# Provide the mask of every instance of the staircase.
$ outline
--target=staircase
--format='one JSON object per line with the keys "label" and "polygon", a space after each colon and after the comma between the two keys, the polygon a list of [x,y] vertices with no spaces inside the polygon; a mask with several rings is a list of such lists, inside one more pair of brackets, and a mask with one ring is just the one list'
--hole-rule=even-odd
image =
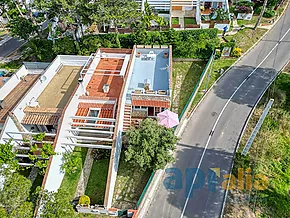
{"label": "staircase", "polygon": [[131,124],[131,119],[132,105],[130,105],[126,104],[125,107],[124,116],[123,127],[123,131],[127,131],[130,128]]}

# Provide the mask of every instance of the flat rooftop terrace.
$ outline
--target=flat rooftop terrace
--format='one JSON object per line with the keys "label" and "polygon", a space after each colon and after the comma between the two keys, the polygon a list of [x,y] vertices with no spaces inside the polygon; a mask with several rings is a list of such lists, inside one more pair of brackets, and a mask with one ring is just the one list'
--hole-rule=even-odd
{"label": "flat rooftop terrace", "polygon": [[40,107],[47,108],[64,108],[76,87],[78,83],[79,73],[82,67],[76,66],[63,66],[56,74],[44,90],[40,95],[37,100],[40,106]]}
{"label": "flat rooftop terrace", "polygon": [[149,89],[156,91],[161,90],[165,90],[165,91],[169,90],[169,76],[170,78],[169,58],[164,58],[164,53],[167,53],[169,57],[169,48],[141,48],[136,50],[137,55],[140,51],[140,57],[136,57],[132,74],[129,86],[128,92],[130,93],[135,90],[144,90],[144,85],[145,81],[150,83]]}

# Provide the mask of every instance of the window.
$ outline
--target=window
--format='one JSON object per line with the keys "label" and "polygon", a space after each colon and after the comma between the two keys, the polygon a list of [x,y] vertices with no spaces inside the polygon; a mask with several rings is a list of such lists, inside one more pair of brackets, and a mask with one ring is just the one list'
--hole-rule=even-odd
{"label": "window", "polygon": [[[86,116],[91,117],[98,117],[100,110],[98,109],[90,109],[88,115]],[[87,120],[88,123],[96,123],[96,120],[93,120],[89,119],[91,120]]]}

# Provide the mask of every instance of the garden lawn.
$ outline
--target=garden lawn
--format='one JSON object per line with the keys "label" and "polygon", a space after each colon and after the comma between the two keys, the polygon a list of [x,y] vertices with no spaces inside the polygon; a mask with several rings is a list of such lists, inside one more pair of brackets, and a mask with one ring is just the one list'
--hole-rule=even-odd
{"label": "garden lawn", "polygon": [[107,178],[109,163],[109,159],[103,159],[101,160],[95,160],[93,163],[88,182],[85,192],[85,194],[89,196],[91,200],[91,204],[96,204],[103,205],[104,203],[104,199],[105,195]]}
{"label": "garden lawn", "polygon": [[179,17],[172,17],[172,24],[179,24]]}
{"label": "garden lawn", "polygon": [[82,162],[77,168],[76,172],[73,174],[69,174],[65,173],[63,180],[61,184],[61,188],[62,188],[68,192],[70,199],[73,199],[76,191],[77,186],[81,173],[86,156],[87,152],[87,148],[75,147],[73,153],[73,155],[78,156],[82,158]]}
{"label": "garden lawn", "polygon": [[126,162],[124,153],[122,153],[121,156],[116,182],[114,193],[113,203],[113,207],[121,209],[135,208],[138,201],[142,193],[151,174],[150,170],[144,171],[138,167],[133,166],[133,165]]}
{"label": "garden lawn", "polygon": [[[238,25],[242,26],[243,25],[255,25],[257,21],[259,16],[258,15],[254,15],[252,18],[252,20],[237,20]],[[269,21],[273,19],[272,18],[268,19],[270,18],[265,18],[263,16],[260,22],[260,24],[269,24]]]}
{"label": "garden lawn", "polygon": [[184,17],[184,25],[189,24],[197,24],[195,18],[189,17]]}
{"label": "garden lawn", "polygon": [[234,35],[229,36],[225,36],[225,38],[229,41],[233,40],[233,38],[236,42],[236,47],[237,47],[241,48],[243,53],[245,52],[256,42],[265,34],[267,30],[266,29],[262,29],[258,28],[255,32],[253,29],[249,28],[244,28]]}
{"label": "garden lawn", "polygon": [[172,72],[173,76],[173,104],[172,109],[180,115],[181,114],[183,109],[188,101],[206,65],[206,62],[201,62],[195,61],[197,62],[173,62],[173,68]]}

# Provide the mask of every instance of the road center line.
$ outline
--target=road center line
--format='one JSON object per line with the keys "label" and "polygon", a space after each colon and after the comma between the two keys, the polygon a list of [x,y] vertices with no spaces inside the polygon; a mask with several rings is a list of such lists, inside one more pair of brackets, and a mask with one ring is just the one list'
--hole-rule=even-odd
{"label": "road center line", "polygon": [[281,42],[289,32],[290,30],[290,28],[289,28],[279,41],[278,41],[268,54],[259,64],[243,81],[237,88],[234,92],[230,97],[222,109],[211,131],[212,134],[209,135],[206,145],[204,149],[195,174],[189,191],[181,214],[180,218],[183,218],[189,199],[191,193],[193,188],[193,186],[197,177],[198,172],[204,157],[206,151],[213,134],[216,127],[220,119],[226,108],[232,99],[239,90],[241,87],[251,76],[264,62],[271,54],[275,49]]}

